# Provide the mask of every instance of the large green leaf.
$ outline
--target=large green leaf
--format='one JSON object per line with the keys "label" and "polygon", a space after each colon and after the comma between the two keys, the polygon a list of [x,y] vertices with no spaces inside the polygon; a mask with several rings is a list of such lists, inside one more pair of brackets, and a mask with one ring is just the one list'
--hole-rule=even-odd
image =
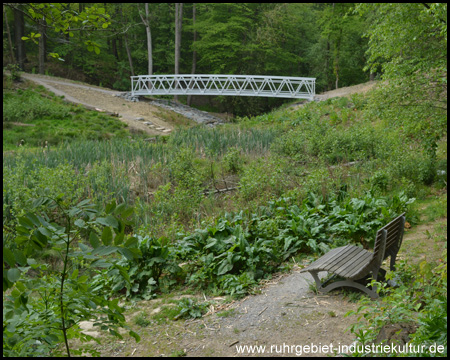
{"label": "large green leaf", "polygon": [[7,273],[7,277],[9,281],[13,282],[17,281],[20,277],[21,273],[17,268],[11,268],[13,269],[9,269]]}
{"label": "large green leaf", "polygon": [[110,245],[112,241],[112,232],[110,227],[106,226],[103,230],[101,239],[104,245]]}

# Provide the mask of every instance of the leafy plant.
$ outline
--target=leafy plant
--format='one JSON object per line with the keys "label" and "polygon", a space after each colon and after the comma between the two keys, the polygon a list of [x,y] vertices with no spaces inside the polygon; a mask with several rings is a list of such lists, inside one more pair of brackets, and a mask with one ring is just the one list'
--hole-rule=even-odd
{"label": "leafy plant", "polygon": [[225,164],[226,170],[230,171],[232,173],[238,173],[242,168],[242,160],[241,155],[239,149],[235,148],[232,148],[224,155],[223,160]]}
{"label": "leafy plant", "polygon": [[[110,204],[106,209],[107,217],[99,217],[94,205],[88,200],[84,200],[72,207],[65,207],[62,194],[56,197],[46,196],[36,199],[33,203],[33,209],[46,205],[60,213],[60,224],[50,221],[46,215],[31,211],[19,218],[19,224],[16,228],[17,235],[14,240],[18,247],[14,250],[4,245],[3,254],[3,291],[13,288],[4,303],[4,355],[47,355],[51,352],[57,352],[56,347],[60,342],[64,343],[67,355],[75,354],[82,355],[80,350],[70,350],[69,339],[77,338],[83,341],[96,340],[91,336],[83,334],[77,324],[84,320],[92,320],[104,330],[108,330],[112,335],[122,338],[116,328],[127,327],[123,313],[124,309],[118,305],[118,299],[112,300],[105,299],[102,293],[89,284],[89,268],[105,268],[116,267],[124,278],[129,281],[128,273],[112,258],[106,256],[117,252],[133,260],[141,255],[134,246],[136,239],[132,237],[126,238],[125,233],[126,218],[130,215],[130,209],[123,205]],[[36,251],[50,247],[60,255],[62,263],[54,267],[41,263],[32,257]],[[130,330],[129,334],[139,341],[139,336]],[[83,263],[88,263],[89,267],[84,270]],[[100,239],[97,232],[101,232]]]}
{"label": "leafy plant", "polygon": [[[437,355],[430,353],[430,345],[442,346],[445,351],[438,356],[446,356],[447,352],[447,264],[445,251],[445,260],[439,265],[433,268],[430,263],[424,261],[418,265],[409,265],[404,261],[400,261],[397,265],[397,271],[387,273],[386,280],[395,280],[397,287],[388,287],[387,283],[377,283],[377,287],[383,296],[382,301],[375,303],[365,298],[360,299],[360,307],[355,311],[348,312],[346,316],[355,314],[359,316],[358,320],[364,317],[367,321],[352,325],[349,329],[357,338],[359,343],[365,345],[375,340],[381,328],[387,324],[394,324],[408,322],[418,324],[417,331],[411,335],[410,344],[421,351],[413,354],[417,356]],[[411,354],[407,352],[402,356],[410,356]]]}
{"label": "leafy plant", "polygon": [[200,303],[190,298],[187,297],[180,300],[177,305],[179,313],[174,317],[175,320],[178,319],[201,318],[207,311],[209,304],[208,302]]}
{"label": "leafy plant", "polygon": [[[118,278],[118,282],[113,285],[114,289],[119,290],[126,286],[127,290],[125,295],[135,298],[149,299],[155,296],[155,292],[160,289],[163,281],[167,286],[174,282],[173,278],[181,271],[180,267],[175,263],[174,258],[169,245],[169,240],[166,238],[155,239],[147,236],[143,237],[139,235],[137,237],[137,246],[141,254],[140,259],[131,259],[127,258],[119,262],[122,267],[127,270],[129,277],[128,281]],[[162,280],[163,272],[166,276]]]}

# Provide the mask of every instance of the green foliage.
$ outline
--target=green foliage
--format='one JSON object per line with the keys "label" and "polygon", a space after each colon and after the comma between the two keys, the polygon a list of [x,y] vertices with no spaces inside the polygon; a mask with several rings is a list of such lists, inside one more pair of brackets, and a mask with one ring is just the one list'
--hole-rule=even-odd
{"label": "green foliage", "polygon": [[177,305],[178,313],[175,317],[175,319],[191,319],[200,318],[207,312],[209,304],[207,302],[203,303],[200,303],[190,298],[187,297],[180,300]]}
{"label": "green foliage", "polygon": [[[40,165],[32,169],[27,168],[26,164],[23,158],[17,157],[15,166],[14,168],[8,167],[3,167],[3,212],[6,217],[6,225],[10,225],[17,224],[17,219],[22,216],[29,208],[30,199],[36,198],[42,195],[44,190],[48,193],[58,194],[63,193],[68,195],[61,200],[65,206],[72,206],[78,203],[82,198],[86,184],[86,179],[78,173],[67,163],[59,165],[54,168],[50,168]],[[42,205],[41,210],[46,208]]]}
{"label": "green foliage", "polygon": [[[6,296],[4,306],[4,345],[3,354],[7,356],[21,356],[58,354],[57,345],[64,342],[66,354],[70,356],[69,340],[77,338],[84,342],[95,339],[91,336],[83,334],[78,325],[80,321],[89,320],[115,336],[122,338],[117,329],[126,326],[123,314],[124,309],[118,306],[118,299],[112,300],[105,299],[101,290],[95,289],[89,282],[89,268],[117,268],[122,276],[129,282],[129,275],[113,258],[104,256],[118,253],[130,259],[137,259],[141,254],[134,246],[136,239],[125,237],[125,225],[129,224],[127,218],[131,211],[124,205],[109,204],[104,217],[100,217],[94,205],[88,200],[84,200],[72,207],[64,206],[62,194],[55,198],[47,196],[35,199],[32,208],[37,209],[45,205],[61,214],[60,223],[49,221],[47,214],[40,214],[36,211],[27,213],[19,219],[15,238],[16,250],[4,242],[3,273],[3,291],[13,288],[10,294]],[[50,266],[35,259],[36,252],[50,247],[60,255],[62,263],[58,266]],[[138,341],[140,336],[130,330],[130,334]],[[80,356],[80,349],[71,352]]]}
{"label": "green foliage", "polygon": [[[68,143],[80,139],[108,139],[114,137],[124,137],[129,133],[124,129],[126,125],[116,118],[94,111],[86,110],[81,107],[65,103],[59,98],[47,94],[42,87],[34,89],[4,91],[4,111],[3,116],[4,124],[3,145],[4,149],[16,149],[22,139],[26,148],[35,147],[43,147],[46,141],[48,146],[58,145],[64,142]],[[40,154],[45,156],[49,149],[47,148],[45,154]]]}
{"label": "green foliage", "polygon": [[224,155],[223,160],[225,165],[225,169],[230,172],[233,173],[237,173],[241,171],[243,163],[242,159],[241,154],[238,148],[230,148],[226,154]]}
{"label": "green foliage", "polygon": [[[119,291],[124,287],[128,288],[126,292],[127,297],[149,300],[148,299],[153,298],[160,289],[163,284],[168,287],[173,284],[171,277],[174,277],[179,274],[181,270],[174,260],[173,253],[170,252],[170,245],[167,238],[154,239],[146,237],[137,236],[137,246],[142,256],[137,260],[128,258],[119,262],[119,263],[127,272],[129,276],[129,282],[116,277],[116,282],[113,286],[113,291]],[[166,276],[161,278],[163,272]]]}
{"label": "green foliage", "polygon": [[[71,8],[70,4],[58,3],[29,3],[27,9],[29,16],[37,21],[44,19],[47,25],[52,27],[56,33],[61,32],[71,38],[74,37],[73,29],[105,29],[111,24],[110,20],[110,15],[105,13],[105,8],[101,7],[96,3],[89,7],[85,7],[81,12]],[[100,50],[97,44],[88,39],[85,43],[87,51],[94,51],[98,55]],[[43,34],[36,34],[32,32],[29,37],[22,37],[22,40],[32,40],[37,44],[36,38]],[[51,52],[51,56],[57,59],[59,58],[59,54]]]}
{"label": "green foliage", "polygon": [[239,183],[241,196],[246,201],[269,194],[274,197],[279,197],[288,186],[288,180],[285,173],[283,172],[282,161],[274,157],[270,157],[265,159],[261,158],[245,167],[242,172],[242,175]]}
{"label": "green foliage", "polygon": [[361,243],[365,248],[369,247],[373,248],[375,236],[375,232],[389,222],[389,220],[408,210],[408,206],[414,202],[415,198],[409,199],[403,192],[397,195],[393,195],[386,197],[377,197],[370,192],[360,199],[354,198],[338,203],[336,200],[331,202],[332,209],[329,215],[330,221],[333,225],[329,228],[337,239],[341,238],[341,241],[348,242],[349,240],[354,243]]}
{"label": "green foliage", "polygon": [[[404,262],[397,264],[397,270],[386,275],[387,279],[396,282],[398,287],[390,288],[386,284],[376,283],[383,297],[382,301],[375,303],[366,299],[361,299],[359,308],[355,311],[351,311],[346,315],[355,314],[359,315],[359,319],[365,318],[367,322],[360,322],[350,327],[350,331],[357,337],[359,344],[364,345],[369,344],[375,340],[381,328],[386,324],[413,323],[418,325],[417,331],[412,335],[409,344],[421,352],[408,353],[398,353],[397,356],[446,356],[447,352],[447,263],[445,250],[445,256],[441,264],[434,266],[426,261],[422,261],[419,265],[409,265]],[[443,346],[445,352],[434,354],[430,353],[430,345]],[[365,354],[354,354],[360,356]]]}
{"label": "green foliage", "polygon": [[245,216],[242,212],[238,214],[231,214],[219,219],[211,226],[198,230],[178,241],[176,250],[177,257],[188,262],[188,283],[215,291],[220,288],[222,292],[237,296],[244,296],[255,282],[274,271],[281,263],[297,253],[324,252],[328,250],[332,233],[335,237],[333,246],[338,246],[343,241],[363,242],[367,238],[375,236],[375,231],[404,210],[412,201],[403,196],[397,196],[392,199],[374,197],[369,193],[364,199],[350,199],[342,204],[332,201],[328,203],[313,195],[300,207],[294,204],[289,204],[289,199],[279,199],[260,209],[261,215]]}
{"label": "green foliage", "polygon": [[423,148],[433,157],[436,151],[437,141],[447,133],[446,97],[447,85],[447,4],[411,3],[405,6],[398,4],[361,4],[356,7],[359,12],[370,14],[371,20],[366,34],[369,39],[368,60],[368,66],[373,72],[382,70],[384,82],[370,100],[369,106],[374,116],[381,117],[404,127],[409,135],[423,139]]}
{"label": "green foliage", "polygon": [[381,142],[379,138],[380,134],[376,133],[370,124],[359,124],[351,127],[337,126],[326,126],[318,124],[317,128],[309,124],[305,124],[289,132],[275,141],[272,149],[281,155],[288,156],[297,162],[304,163],[321,159],[330,164],[363,160],[367,160],[373,158],[379,154]]}
{"label": "green foliage", "polygon": [[126,288],[126,295],[135,298],[151,299],[159,292],[168,289],[183,279],[190,285],[216,293],[224,293],[238,297],[245,296],[258,281],[276,271],[281,263],[299,253],[317,253],[326,252],[330,246],[339,246],[351,242],[365,245],[372,244],[376,231],[400,213],[406,211],[408,206],[413,200],[402,195],[390,197],[377,197],[369,193],[363,199],[352,198],[345,201],[325,201],[320,197],[312,195],[299,207],[289,199],[280,198],[259,209],[259,214],[239,213],[229,213],[218,219],[211,225],[198,229],[187,235],[177,234],[178,240],[172,243],[166,238],[136,237],[136,246],[142,255],[140,259],[125,258],[117,263],[129,276],[129,283],[120,277],[120,271],[115,268],[109,270],[106,277],[101,273],[94,278],[95,287],[109,289],[110,293],[121,292]]}
{"label": "green foliage", "polygon": [[240,3],[228,4],[215,3],[217,4],[198,4],[198,10],[203,16],[196,21],[195,29],[201,37],[201,41],[194,42],[194,48],[199,55],[199,66],[206,65],[212,67],[216,73],[240,73],[240,61],[245,53],[245,43],[241,41],[251,22],[252,11],[249,4]]}
{"label": "green foliage", "polygon": [[321,7],[321,11],[316,12],[318,26],[317,30],[319,37],[316,41],[309,49],[308,59],[311,64],[314,73],[317,78],[317,85],[320,90],[327,90],[359,83],[366,81],[367,75],[363,73],[362,69],[364,66],[364,52],[366,48],[366,41],[360,37],[366,25],[366,19],[356,16],[352,12],[352,4],[346,3],[334,3]]}
{"label": "green foliage", "polygon": [[69,115],[69,107],[59,104],[55,104],[55,102],[50,99],[41,96],[33,90],[27,89],[27,90],[18,92],[17,95],[9,94],[5,95],[3,101],[3,120],[9,122],[17,122],[28,123],[37,118],[47,117],[60,119]]}

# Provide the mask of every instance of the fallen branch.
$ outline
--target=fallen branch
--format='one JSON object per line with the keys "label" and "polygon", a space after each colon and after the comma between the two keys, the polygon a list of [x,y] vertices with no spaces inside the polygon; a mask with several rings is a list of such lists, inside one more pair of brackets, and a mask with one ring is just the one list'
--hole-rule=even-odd
{"label": "fallen branch", "polygon": [[235,190],[240,188],[240,186],[235,186],[237,187],[234,187],[222,189],[208,190],[209,189],[204,190],[204,195],[206,196],[212,194],[222,193]]}

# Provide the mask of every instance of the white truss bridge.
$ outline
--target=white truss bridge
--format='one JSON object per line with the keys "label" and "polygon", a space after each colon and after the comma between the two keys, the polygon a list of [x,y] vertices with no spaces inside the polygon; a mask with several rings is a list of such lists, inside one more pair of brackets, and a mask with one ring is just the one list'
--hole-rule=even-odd
{"label": "white truss bridge", "polygon": [[262,76],[256,75],[216,75],[194,74],[182,74],[178,75],[149,75],[131,76],[132,89],[131,96],[142,95],[212,95],[216,96],[220,95],[235,96],[253,96],[287,98],[296,98],[314,100],[315,92],[315,78],[297,77]]}

